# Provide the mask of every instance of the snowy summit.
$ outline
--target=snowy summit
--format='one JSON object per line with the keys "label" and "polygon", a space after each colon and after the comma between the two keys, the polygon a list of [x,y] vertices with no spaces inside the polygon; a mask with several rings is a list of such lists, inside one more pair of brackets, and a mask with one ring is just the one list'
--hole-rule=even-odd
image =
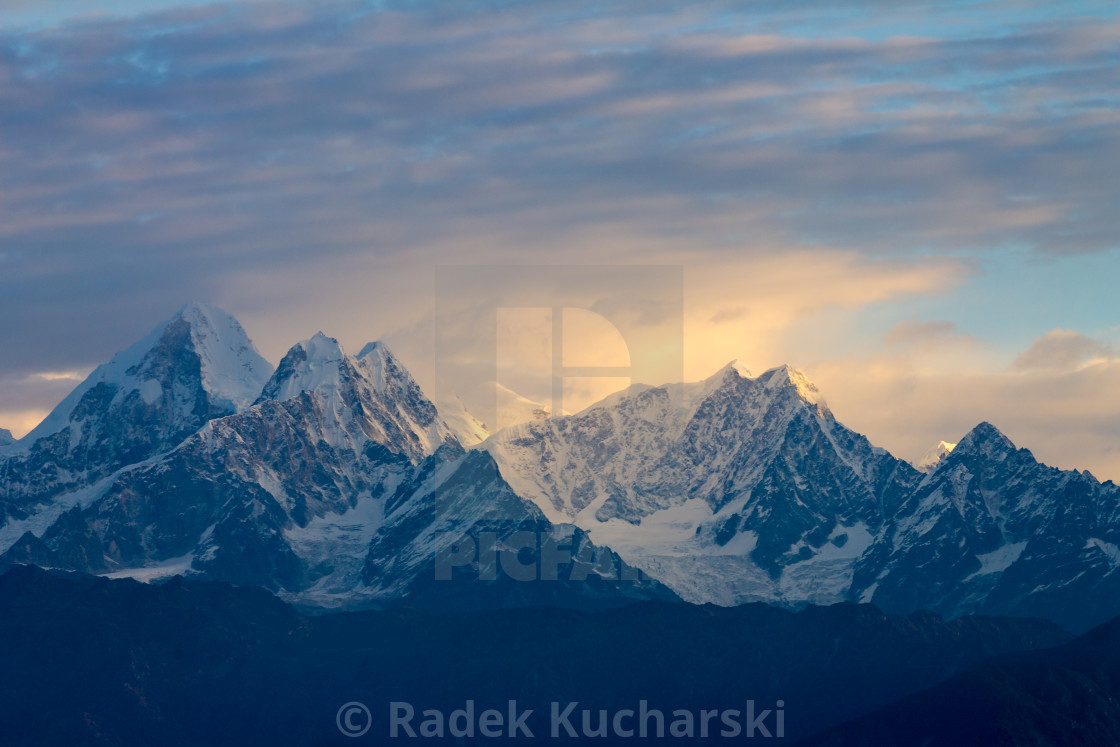
{"label": "snowy summit", "polygon": [[933,471],[949,453],[958,445],[941,440],[938,444],[927,451],[920,460],[915,463],[915,467],[920,471],[928,473]]}

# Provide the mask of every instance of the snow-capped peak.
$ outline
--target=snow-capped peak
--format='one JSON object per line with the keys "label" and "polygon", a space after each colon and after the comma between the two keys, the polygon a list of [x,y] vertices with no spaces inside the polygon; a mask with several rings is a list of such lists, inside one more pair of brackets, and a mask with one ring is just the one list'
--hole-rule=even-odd
{"label": "snow-capped peak", "polygon": [[423,403],[426,410],[430,409],[432,415],[436,415],[436,409],[417,383],[410,372],[385,343],[380,341],[375,341],[365,345],[357,356],[358,361],[379,393],[403,402],[407,400],[416,403]]}
{"label": "snow-capped peak", "polygon": [[397,387],[410,388],[416,386],[410,374],[397,360],[387,345],[380,341],[374,341],[365,345],[359,353],[357,357],[367,368],[378,391],[385,392]]}
{"label": "snow-capped peak", "polygon": [[[236,319],[219,308],[191,301],[143,338],[96,369],[21,442],[29,445],[68,427],[80,402],[95,387],[105,385],[115,390],[109,408],[123,402],[136,391],[147,405],[156,406],[176,386],[182,386],[184,382],[167,380],[183,365],[190,369],[189,359],[196,355],[199,367],[200,381],[212,411],[228,413],[238,411],[251,404],[272,372],[272,366],[257,351]],[[189,406],[188,399],[172,396],[172,409]]]}
{"label": "snow-capped peak", "polygon": [[487,426],[470,412],[466,407],[461,398],[456,395],[449,399],[443,399],[436,405],[441,417],[464,448],[474,446],[484,441],[491,435]]}
{"label": "snow-capped peak", "polygon": [[319,332],[311,338],[295,344],[285,356],[272,379],[265,387],[258,401],[291,399],[304,392],[320,392],[338,389],[342,383],[361,378],[367,386],[380,395],[397,399],[426,399],[405,367],[399,363],[384,343],[376,342],[367,344],[356,357],[348,354],[336,339]]}
{"label": "snow-capped peak", "polygon": [[203,385],[213,401],[227,406],[234,411],[239,411],[252,403],[273,371],[273,366],[258,353],[239,322],[231,315],[216,307],[196,302],[187,303],[167,324],[167,328],[181,321],[190,327],[194,348],[201,362]]}
{"label": "snow-capped peak", "polygon": [[942,461],[944,458],[956,448],[957,444],[944,441],[940,441],[938,444],[928,450],[921,459],[913,464],[920,471],[928,473],[933,471]]}
{"label": "snow-capped peak", "polygon": [[330,337],[321,331],[317,331],[311,338],[296,344],[306,352],[308,362],[317,363],[335,363],[341,360],[345,354],[337,339]]}
{"label": "snow-capped peak", "polygon": [[194,325],[205,326],[213,324],[215,320],[220,321],[227,321],[233,318],[221,309],[212,305],[197,301],[189,301],[178,310],[172,319],[181,318]]}
{"label": "snow-capped peak", "polygon": [[0,448],[10,445],[16,441],[10,430],[6,429],[0,428]]}
{"label": "snow-capped peak", "polygon": [[[528,423],[547,420],[553,415],[551,406],[524,396],[496,381],[484,382],[479,395],[489,402],[478,401],[493,417],[492,423],[485,423],[471,412],[459,396],[442,399],[437,406],[441,415],[461,444],[468,447],[479,444],[500,430]],[[557,415],[564,416],[571,414],[562,408]],[[603,406],[602,401],[590,407]]]}
{"label": "snow-capped peak", "polygon": [[754,377],[749,368],[743,362],[738,359],[735,359],[728,363],[725,368],[728,372],[734,372],[741,378],[749,379]]}
{"label": "snow-capped peak", "polygon": [[753,379],[754,377],[751,371],[738,358],[729,362],[713,375],[706,380],[721,383],[729,376],[740,379]]}
{"label": "snow-capped peak", "polygon": [[362,358],[371,357],[375,356],[379,358],[384,359],[391,357],[391,352],[388,347],[384,342],[378,340],[367,343],[361,350],[357,357]]}
{"label": "snow-capped peak", "polygon": [[284,357],[274,375],[264,387],[257,401],[274,400],[282,401],[299,396],[303,392],[311,392],[326,389],[337,389],[343,366],[349,358],[337,340],[326,335],[320,331],[310,338],[295,344]]}
{"label": "snow-capped peak", "polygon": [[788,387],[792,387],[803,400],[811,404],[823,404],[823,397],[814,383],[801,371],[785,364],[765,372],[758,377],[758,381],[765,384],[768,389],[775,390]]}
{"label": "snow-capped peak", "polygon": [[372,343],[364,347],[358,357],[348,354],[337,340],[321,333],[294,345],[285,356],[271,380],[265,385],[257,404],[272,400],[283,402],[299,398],[306,393],[314,396],[325,407],[318,417],[328,418],[323,427],[338,437],[334,440],[353,437],[371,439],[417,458],[432,453],[453,434],[404,366],[399,363],[383,343]]}
{"label": "snow-capped peak", "polygon": [[[498,382],[488,383],[494,390],[499,427],[505,427],[525,422],[548,419],[553,414],[551,405],[535,401],[519,394]],[[562,410],[556,414],[560,416],[570,414],[566,411]]]}

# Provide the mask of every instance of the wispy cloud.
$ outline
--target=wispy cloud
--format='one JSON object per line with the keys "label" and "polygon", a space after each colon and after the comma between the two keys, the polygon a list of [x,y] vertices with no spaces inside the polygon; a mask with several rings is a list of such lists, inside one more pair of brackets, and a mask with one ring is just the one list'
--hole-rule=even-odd
{"label": "wispy cloud", "polygon": [[1098,356],[1088,361],[1085,338],[1066,332],[1065,341],[1080,339],[1072,345],[1052,342],[1061,338],[1051,335],[1042,349],[1037,342],[1020,356],[1015,368],[995,374],[976,364],[983,357],[975,349],[961,348],[956,356],[918,357],[901,352],[823,361],[810,370],[840,420],[869,436],[876,443],[887,444],[901,457],[915,459],[940,440],[956,441],[981,420],[990,421],[1010,436],[1017,446],[1029,448],[1040,461],[1067,469],[1089,469],[1100,479],[1120,479],[1120,401],[1112,394],[1120,388],[1120,357]]}
{"label": "wispy cloud", "polygon": [[1015,370],[1048,370],[1069,371],[1074,370],[1089,362],[1105,359],[1117,359],[1120,354],[1115,348],[1072,330],[1055,329],[1035,340],[1031,347],[1018,356],[1012,365]]}
{"label": "wispy cloud", "polygon": [[[1109,250],[1118,244],[1114,164],[1120,161],[1120,23],[1107,4],[1086,3],[1060,14],[1048,3],[904,3],[558,2],[264,2],[189,7],[132,17],[87,18],[30,31],[0,30],[0,371],[9,376],[93,366],[191,297],[211,298],[240,314],[271,356],[319,326],[356,343],[397,330],[421,330],[430,308],[430,267],[444,263],[677,263],[688,269],[690,375],[744,353],[761,366],[791,352],[790,330],[830,314],[956,288],[977,257],[1008,246],[1054,257]],[[950,330],[899,327],[891,339],[938,336]],[[5,391],[1,409],[19,410]]]}
{"label": "wispy cloud", "polygon": [[51,409],[60,401],[88,374],[88,371],[39,372],[27,375],[12,375],[0,372],[0,390],[4,393],[0,403],[0,427],[11,430],[17,437],[21,437],[38,425]]}
{"label": "wispy cloud", "polygon": [[934,342],[961,335],[955,323],[946,321],[933,321],[925,322],[911,319],[899,322],[886,333],[884,340],[888,346],[904,346]]}

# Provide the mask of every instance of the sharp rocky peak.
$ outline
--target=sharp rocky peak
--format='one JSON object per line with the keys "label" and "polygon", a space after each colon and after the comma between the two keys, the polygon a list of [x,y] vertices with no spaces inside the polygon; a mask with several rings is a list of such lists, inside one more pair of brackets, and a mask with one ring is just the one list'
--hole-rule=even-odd
{"label": "sharp rocky peak", "polygon": [[[379,392],[398,398],[423,401],[426,410],[429,403],[427,395],[423,392],[408,369],[394,354],[385,342],[375,341],[364,346],[358,356],[358,360],[365,369],[372,383]],[[434,404],[431,408],[434,414]]]}
{"label": "sharp rocky peak", "polygon": [[818,388],[803,372],[786,364],[768,370],[759,376],[757,381],[771,390],[793,389],[801,399],[812,404],[818,404],[822,402],[823,398]]}
{"label": "sharp rocky peak", "polygon": [[374,383],[381,392],[396,386],[413,387],[415,384],[409,372],[397,359],[386,344],[380,341],[374,341],[365,345],[360,352],[357,357],[366,367]]}
{"label": "sharp rocky peak", "polygon": [[197,301],[190,301],[182,306],[171,319],[183,319],[192,325],[201,327],[212,326],[216,323],[226,324],[235,319],[223,310],[215,306]]}
{"label": "sharp rocky peak", "polygon": [[786,364],[769,369],[756,377],[752,373],[740,360],[733,360],[701,383],[708,391],[725,386],[734,386],[743,381],[751,381],[775,392],[791,389],[803,400],[811,404],[823,404],[823,398],[818,388],[803,372]]}
{"label": "sharp rocky peak", "polygon": [[257,400],[257,404],[270,400],[282,401],[296,397],[305,392],[311,392],[329,387],[336,388],[346,372],[357,368],[357,361],[346,353],[339,341],[319,331],[309,339],[298,342],[288,350],[274,374],[266,384]]}
{"label": "sharp rocky peak", "polygon": [[190,329],[190,346],[200,359],[203,386],[215,401],[224,404],[234,411],[242,410],[253,401],[274,370],[272,365],[261,356],[236,318],[218,307],[194,301],[185,305],[165,326],[161,339],[166,338],[177,325],[184,324]]}
{"label": "sharp rocky peak", "polygon": [[305,352],[308,360],[327,362],[337,362],[346,354],[337,339],[329,336],[319,330],[310,338],[296,345]]}
{"label": "sharp rocky peak", "polygon": [[293,346],[285,356],[276,372],[263,389],[257,403],[295,399],[307,391],[327,400],[340,399],[352,408],[357,406],[368,415],[368,406],[394,412],[395,427],[420,434],[426,450],[431,451],[450,435],[448,428],[439,418],[435,407],[420,389],[408,371],[382,342],[367,344],[356,357],[349,354],[337,340],[319,332],[314,336]]}
{"label": "sharp rocky peak", "polygon": [[358,354],[358,358],[363,359],[371,359],[386,360],[394,357],[386,344],[380,341],[374,341],[366,344]]}
{"label": "sharp rocky peak", "polygon": [[[188,419],[216,417],[233,413],[251,404],[272,372],[272,366],[257,351],[237,320],[222,309],[191,301],[137,342],[94,370],[24,441],[29,444],[63,430],[76,418],[85,419],[95,411],[108,412],[128,401],[135,391],[148,407],[169,408],[163,419]],[[195,395],[186,395],[185,390],[201,390],[205,403],[189,402]],[[184,407],[197,411],[189,416],[179,411]]]}
{"label": "sharp rocky peak", "polygon": [[729,362],[712,377],[721,381],[725,380],[729,377],[740,379],[750,379],[754,378],[752,372],[748,369],[746,365],[739,360],[736,359]]}
{"label": "sharp rocky peak", "polygon": [[957,444],[948,442],[942,440],[936,445],[929,449],[914,465],[919,471],[928,473],[934,471],[942,462],[957,446]]}
{"label": "sharp rocky peak", "polygon": [[975,454],[981,454],[987,456],[1003,452],[1015,451],[1016,447],[1000,430],[989,422],[985,421],[976,426],[964,436],[952,451],[951,456],[959,457]]}

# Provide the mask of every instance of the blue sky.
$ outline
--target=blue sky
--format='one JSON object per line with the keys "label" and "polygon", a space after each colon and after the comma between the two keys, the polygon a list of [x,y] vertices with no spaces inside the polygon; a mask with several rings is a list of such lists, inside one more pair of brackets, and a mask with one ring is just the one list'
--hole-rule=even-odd
{"label": "blue sky", "polygon": [[129,17],[181,7],[212,5],[212,0],[116,0],[112,2],[91,2],[87,0],[8,0],[0,9],[0,26],[27,29],[39,29],[101,17]]}
{"label": "blue sky", "polygon": [[1120,478],[1120,308],[1113,295],[1120,273],[1117,167],[1120,162],[1120,15],[1114,3],[970,2],[502,2],[196,2],[24,0],[0,8],[0,423],[25,432],[81,375],[194,297],[237,313],[268,358],[321,328],[355,347],[376,336],[388,339],[423,381],[430,380],[433,268],[448,264],[676,264],[685,268],[685,375],[698,379],[736,356],[758,371],[788,360],[818,381],[840,419],[908,459],[988,418],[1048,461]]}

